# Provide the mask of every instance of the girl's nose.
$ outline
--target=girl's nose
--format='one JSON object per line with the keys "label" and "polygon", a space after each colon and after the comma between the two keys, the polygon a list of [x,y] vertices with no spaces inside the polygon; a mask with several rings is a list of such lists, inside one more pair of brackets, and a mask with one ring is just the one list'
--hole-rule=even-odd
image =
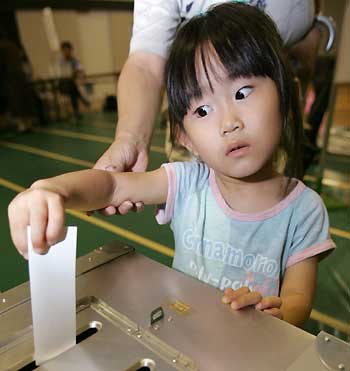
{"label": "girl's nose", "polygon": [[222,136],[226,136],[234,132],[238,132],[242,130],[244,128],[244,124],[243,123],[239,118],[230,116],[232,117],[227,117],[223,122],[221,126],[221,134]]}

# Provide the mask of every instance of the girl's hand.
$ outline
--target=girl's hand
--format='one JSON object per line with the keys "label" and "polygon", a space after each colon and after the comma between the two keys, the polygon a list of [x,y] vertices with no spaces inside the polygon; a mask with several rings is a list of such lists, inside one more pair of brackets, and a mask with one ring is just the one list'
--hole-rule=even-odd
{"label": "girl's hand", "polygon": [[64,239],[66,231],[64,227],[64,202],[63,197],[56,193],[43,189],[28,189],[15,197],[8,207],[8,213],[11,235],[13,241],[19,253],[27,259],[27,226],[31,225],[31,231],[32,243],[35,251],[40,254],[46,254],[50,246]]}
{"label": "girl's hand", "polygon": [[260,310],[266,313],[281,319],[283,319],[281,310],[282,300],[280,297],[275,296],[263,297],[260,293],[255,291],[251,292],[248,287],[241,287],[240,289],[234,290],[229,288],[224,291],[224,295],[221,301],[226,304],[230,304],[231,308],[237,310],[245,307],[254,305],[256,310]]}
{"label": "girl's hand", "polygon": [[255,309],[260,310],[265,313],[269,314],[277,318],[282,319],[283,319],[283,315],[281,310],[282,300],[280,297],[274,296],[269,296],[262,298],[262,300],[255,307]]}

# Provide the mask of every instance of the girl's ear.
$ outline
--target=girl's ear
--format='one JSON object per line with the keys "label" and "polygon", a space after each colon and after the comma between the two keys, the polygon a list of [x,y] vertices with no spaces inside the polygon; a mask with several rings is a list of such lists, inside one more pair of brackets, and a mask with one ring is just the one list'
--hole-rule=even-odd
{"label": "girl's ear", "polygon": [[198,154],[194,148],[194,147],[190,139],[186,133],[183,129],[178,128],[176,135],[176,140],[190,152],[194,155],[197,156]]}

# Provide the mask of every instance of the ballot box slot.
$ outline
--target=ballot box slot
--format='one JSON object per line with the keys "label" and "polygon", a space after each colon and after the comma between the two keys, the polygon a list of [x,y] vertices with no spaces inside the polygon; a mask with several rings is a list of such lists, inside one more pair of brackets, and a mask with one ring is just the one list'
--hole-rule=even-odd
{"label": "ballot box slot", "polygon": [[156,366],[154,361],[151,359],[142,359],[141,361],[129,368],[125,371],[152,371],[156,370]]}
{"label": "ballot box slot", "polygon": [[[88,326],[85,326],[82,330],[81,328],[78,335],[77,333],[76,340],[76,344],[78,344],[83,341],[97,333],[102,327],[102,326],[101,322],[97,321],[91,321]],[[36,365],[35,361],[33,361],[18,369],[18,371],[30,371],[40,367]]]}

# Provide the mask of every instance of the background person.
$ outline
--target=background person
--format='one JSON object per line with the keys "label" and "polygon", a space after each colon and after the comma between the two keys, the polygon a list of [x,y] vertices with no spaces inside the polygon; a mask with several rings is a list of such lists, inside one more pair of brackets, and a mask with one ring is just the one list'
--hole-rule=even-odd
{"label": "background person", "polygon": [[26,74],[24,68],[21,49],[15,43],[9,40],[5,32],[0,29],[0,128],[5,129],[14,126],[18,132],[24,132],[31,129],[36,119],[37,113],[35,109],[35,93],[33,87],[29,78]]}
{"label": "background person", "polygon": [[59,62],[59,68],[60,74],[59,89],[62,94],[69,96],[73,110],[74,116],[79,119],[81,116],[79,108],[79,101],[83,103],[87,107],[91,106],[89,100],[83,96],[77,83],[78,80],[84,77],[84,71],[82,66],[78,59],[75,57],[73,45],[68,41],[63,41],[61,44],[61,50],[62,56]]}

